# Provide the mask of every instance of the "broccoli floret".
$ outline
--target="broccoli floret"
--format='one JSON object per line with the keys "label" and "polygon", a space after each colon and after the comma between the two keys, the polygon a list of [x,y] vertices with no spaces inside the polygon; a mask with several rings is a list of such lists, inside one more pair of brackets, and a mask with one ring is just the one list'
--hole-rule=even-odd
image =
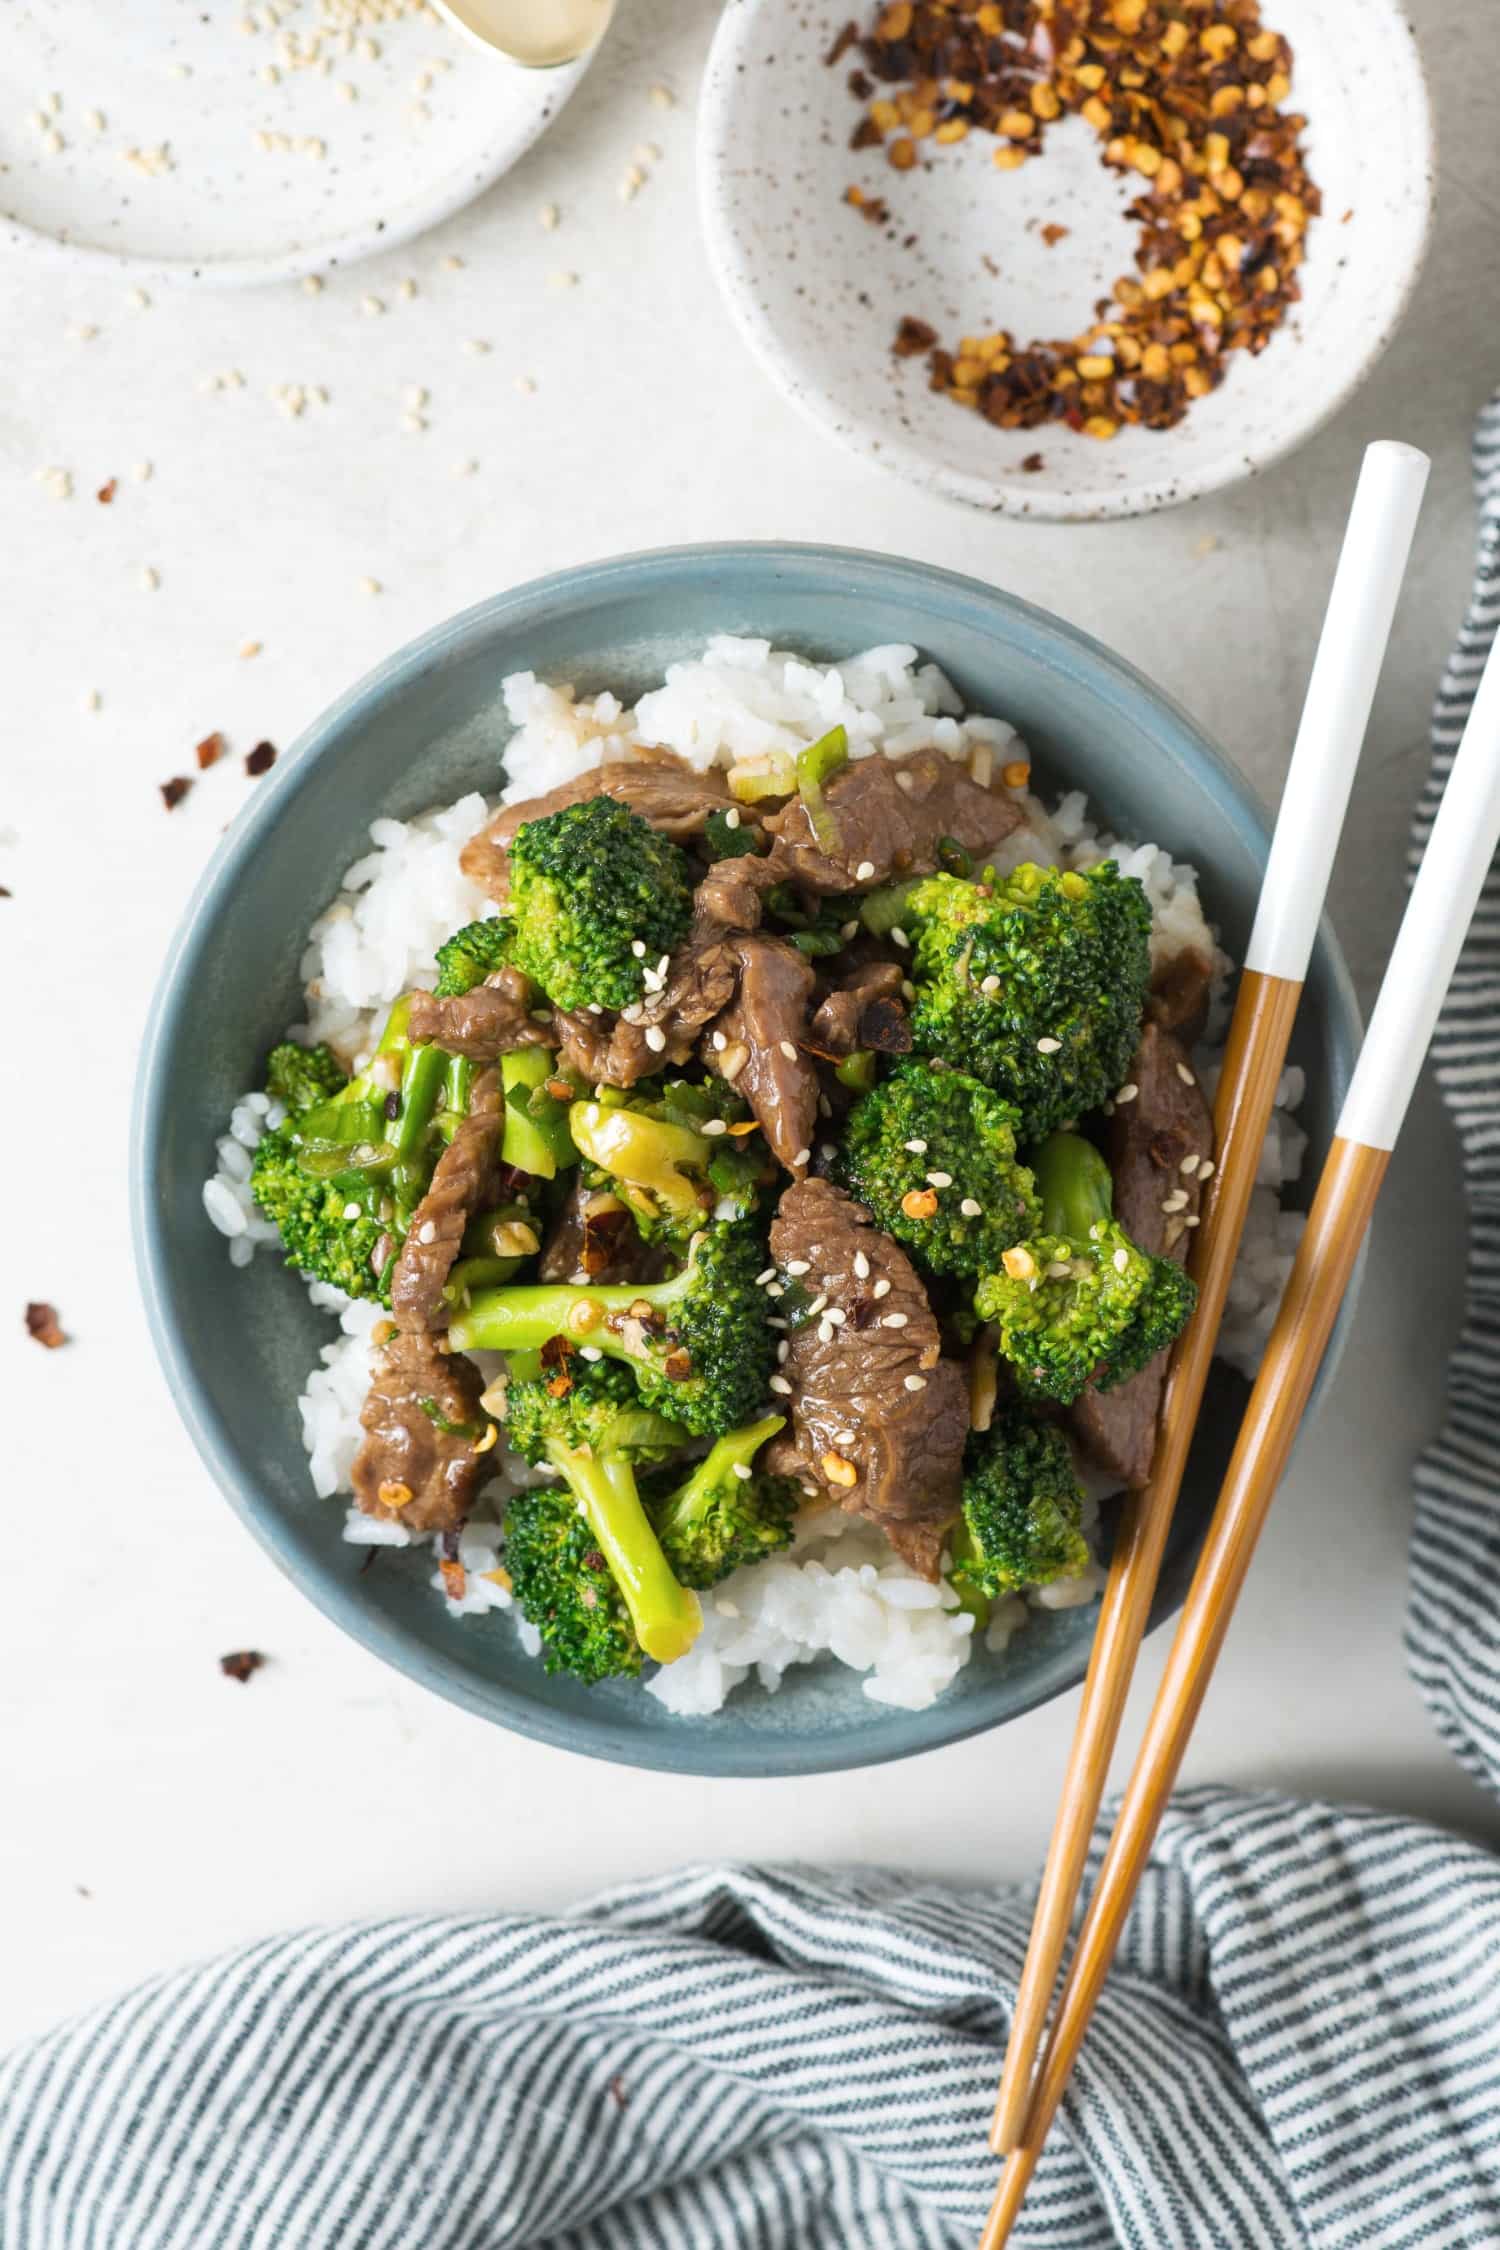
{"label": "broccoli floret", "polygon": [[1009,1102],[966,1073],[912,1062],[899,1065],[851,1110],[834,1172],[839,1182],[870,1208],[879,1226],[906,1246],[932,1272],[974,1276],[996,1269],[1005,1250],[1036,1229],[1039,1215],[1031,1173],[1016,1155],[1017,1111]]}
{"label": "broccoli floret", "polygon": [[639,1674],[643,1655],[628,1611],[590,1523],[568,1487],[537,1487],[513,1495],[506,1508],[503,1557],[521,1613],[543,1637],[543,1663],[548,1673],[566,1672],[591,1685],[607,1677]]}
{"label": "broccoli floret", "polygon": [[798,1480],[753,1470],[753,1456],[786,1425],[782,1416],[770,1416],[719,1439],[683,1482],[658,1491],[654,1481],[646,1496],[646,1506],[669,1564],[681,1584],[702,1590],[720,1581],[743,1564],[755,1562],[791,1543],[794,1518],[803,1498]]}
{"label": "broccoli floret", "polygon": [[621,1096],[571,1102],[566,1115],[575,1146],[588,1164],[591,1181],[614,1190],[629,1208],[644,1241],[662,1244],[685,1257],[691,1236],[715,1216],[722,1219],[749,1217],[772,1170],[763,1141],[752,1130],[743,1103],[720,1081],[696,1085],[669,1081]]}
{"label": "broccoli floret", "polygon": [[265,1092],[275,1101],[281,1102],[290,1113],[300,1112],[333,1097],[347,1085],[347,1074],[328,1045],[303,1046],[292,1041],[283,1041],[272,1049],[266,1063]]}
{"label": "broccoli floret", "polygon": [[450,1341],[459,1350],[535,1351],[556,1335],[627,1364],[642,1402],[699,1435],[721,1436],[751,1419],[765,1399],[773,1358],[773,1335],[766,1325],[766,1303],[755,1278],[766,1257],[761,1239],[748,1223],[715,1223],[693,1239],[688,1263],[674,1279],[643,1286],[525,1285],[478,1293],[450,1325]]}
{"label": "broccoli floret", "polygon": [[713,810],[706,817],[704,829],[705,851],[713,861],[749,856],[760,856],[765,848],[765,839],[757,824],[744,821],[737,809],[726,808]]}
{"label": "broccoli floret", "polygon": [[[357,1185],[311,1176],[299,1159],[299,1141],[290,1123],[263,1135],[253,1158],[250,1182],[256,1204],[277,1229],[288,1262],[311,1278],[334,1285],[351,1297],[373,1298],[389,1307],[391,1277],[397,1253],[390,1230],[378,1214],[379,1190],[367,1183]],[[382,1269],[377,1273],[372,1260],[383,1235],[393,1242]]]}
{"label": "broccoli floret", "polygon": [[[702,1627],[697,1598],[674,1577],[642,1505],[635,1467],[678,1451],[685,1439],[681,1428],[641,1406],[628,1370],[608,1361],[585,1363],[574,1357],[565,1371],[511,1372],[506,1391],[505,1426],[510,1444],[533,1464],[547,1463],[561,1473],[586,1524],[589,1539],[582,1545],[553,1520],[521,1512],[519,1553],[512,1543],[513,1502],[507,1513],[506,1560],[523,1614],[549,1639],[559,1665],[589,1679],[639,1667],[640,1652],[666,1664],[687,1652]],[[611,1609],[600,1575],[612,1581],[630,1625]],[[571,1558],[580,1566],[574,1576],[565,1567]]]}
{"label": "broccoli floret", "polygon": [[1087,1385],[1109,1389],[1137,1371],[1181,1333],[1197,1305],[1197,1285],[1180,1265],[1140,1249],[1112,1217],[1112,1179],[1104,1159],[1091,1143],[1074,1134],[1055,1134],[1032,1156],[1041,1205],[1041,1232],[1004,1253],[999,1272],[981,1278],[974,1303],[981,1318],[998,1324],[1001,1353],[1014,1365],[1022,1390],[1069,1404]]}
{"label": "broccoli floret", "polygon": [[521,825],[509,849],[509,917],[513,926],[507,954],[559,1007],[619,1010],[643,998],[647,977],[685,936],[690,918],[692,891],[689,863],[683,851],[630,808],[601,795]]}
{"label": "broccoli floret", "polygon": [[1142,885],[1107,860],[1081,873],[1023,865],[992,887],[939,873],[914,885],[903,901],[904,925],[913,945],[912,1037],[916,1048],[980,1079],[1019,1107],[1023,1140],[1035,1139],[1099,1106],[1124,1079],[1136,1044],[1149,985],[1150,910]]}
{"label": "broccoli floret", "polygon": [[457,931],[436,950],[438,975],[433,990],[437,997],[458,997],[470,991],[508,961],[512,927],[504,917],[476,920]]}
{"label": "broccoli floret", "polygon": [[1080,1525],[1082,1494],[1065,1437],[1057,1427],[1033,1420],[1022,1408],[1013,1404],[1001,1410],[989,1430],[971,1433],[965,1448],[961,1520],[953,1539],[952,1580],[964,1603],[983,1623],[993,1600],[1017,1589],[1080,1576],[1092,1558]]}

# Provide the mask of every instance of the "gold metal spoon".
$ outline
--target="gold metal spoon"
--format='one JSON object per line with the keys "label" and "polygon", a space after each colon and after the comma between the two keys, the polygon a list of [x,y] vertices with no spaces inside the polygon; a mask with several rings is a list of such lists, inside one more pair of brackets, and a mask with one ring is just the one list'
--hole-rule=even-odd
{"label": "gold metal spoon", "polygon": [[615,0],[434,0],[441,13],[473,42],[528,69],[546,69],[573,62],[588,52],[600,41],[612,17]]}

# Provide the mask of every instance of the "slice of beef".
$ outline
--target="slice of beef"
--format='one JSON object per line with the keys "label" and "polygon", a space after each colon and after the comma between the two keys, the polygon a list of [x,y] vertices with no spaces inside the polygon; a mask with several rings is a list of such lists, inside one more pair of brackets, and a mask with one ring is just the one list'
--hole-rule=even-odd
{"label": "slice of beef", "polygon": [[826,785],[824,799],[836,836],[826,847],[819,843],[806,805],[794,798],[763,824],[773,839],[771,863],[786,878],[812,893],[830,894],[868,888],[902,876],[932,872],[938,866],[937,847],[951,837],[979,864],[1022,824],[1023,815],[1013,796],[977,784],[961,762],[941,751],[925,750],[895,761],[878,754],[851,762]]}
{"label": "slice of beef", "polygon": [[467,1518],[478,1486],[495,1466],[493,1450],[476,1451],[475,1439],[486,1422],[479,1403],[485,1380],[465,1355],[446,1352],[432,1336],[418,1332],[398,1332],[375,1356],[371,1387],[360,1414],[363,1435],[351,1476],[357,1504],[367,1514],[421,1532],[457,1531]]}
{"label": "slice of beef", "polygon": [[464,846],[459,858],[462,871],[503,905],[508,894],[508,848],[519,826],[599,795],[610,796],[643,816],[662,833],[679,842],[701,834],[711,812],[728,809],[733,802],[721,771],[698,772],[667,751],[652,748],[625,759],[613,760],[576,777],[544,795],[505,806]]}
{"label": "slice of beef", "polygon": [[942,1359],[938,1326],[916,1273],[899,1245],[875,1227],[868,1210],[828,1182],[815,1179],[795,1183],[784,1192],[771,1228],[770,1249],[780,1269],[796,1272],[817,1310],[790,1330],[781,1378],[790,1384],[791,1443],[783,1440],[777,1461],[882,1528],[893,1547],[913,1568],[934,1581],[959,1502],[962,1453],[969,1423],[967,1378],[958,1363]]}
{"label": "slice of beef", "polygon": [[[563,1058],[592,1083],[628,1088],[646,1075],[688,1062],[700,1032],[729,1004],[735,992],[738,963],[724,939],[690,934],[686,944],[671,958],[662,987],[617,1016],[557,1010],[554,1018]],[[648,1035],[658,1033],[660,1045]]]}
{"label": "slice of beef", "polygon": [[524,1046],[557,1044],[550,1017],[536,1018],[537,996],[527,977],[507,965],[465,995],[441,998],[421,990],[413,994],[408,1035],[416,1045],[435,1044],[449,1053],[485,1063],[497,1062],[502,1054]]}
{"label": "slice of beef", "polygon": [[735,965],[736,979],[732,1001],[717,1018],[703,1057],[747,1101],[778,1161],[788,1169],[806,1168],[818,1118],[819,1084],[815,1065],[803,1047],[815,974],[807,957],[786,942],[760,933],[743,933],[724,941]]}
{"label": "slice of beef", "polygon": [[695,891],[693,923],[694,932],[706,938],[724,931],[750,931],[760,928],[765,891],[786,880],[785,870],[770,858],[744,855],[717,861],[709,869]]}
{"label": "slice of beef", "polygon": [[642,1242],[626,1204],[608,1190],[592,1188],[576,1173],[544,1242],[537,1269],[538,1279],[547,1282],[614,1284],[643,1283],[659,1277],[661,1263],[652,1250]]}
{"label": "slice of beef", "polygon": [[[1129,1102],[1117,1105],[1106,1129],[1105,1150],[1114,1177],[1114,1212],[1133,1239],[1144,1249],[1185,1262],[1192,1238],[1186,1220],[1199,1216],[1204,1186],[1184,1161],[1211,1159],[1213,1144],[1211,1112],[1185,1048],[1168,1031],[1148,1021],[1127,1080],[1139,1089]],[[1069,1411],[1069,1427],[1094,1460],[1133,1487],[1148,1480],[1169,1356],[1164,1351],[1128,1380],[1109,1391],[1085,1391]],[[1162,1207],[1180,1194],[1187,1199],[1170,1213]]]}
{"label": "slice of beef", "polygon": [[497,1166],[503,1134],[504,1110],[499,1072],[490,1067],[475,1081],[468,1112],[439,1158],[429,1188],[416,1207],[392,1280],[392,1308],[398,1327],[404,1330],[434,1332],[446,1328],[449,1313],[442,1294],[469,1220],[495,1199]]}
{"label": "slice of beef", "polygon": [[1147,1019],[1174,1035],[1189,1049],[1202,1037],[1207,1021],[1213,974],[1213,961],[1196,948],[1187,948],[1155,969],[1146,1008]]}
{"label": "slice of beef", "polygon": [[821,1000],[810,1019],[809,1043],[819,1055],[841,1059],[863,1048],[891,1054],[910,1052],[912,1041],[901,993],[904,972],[896,962],[874,959],[847,972],[839,984]]}

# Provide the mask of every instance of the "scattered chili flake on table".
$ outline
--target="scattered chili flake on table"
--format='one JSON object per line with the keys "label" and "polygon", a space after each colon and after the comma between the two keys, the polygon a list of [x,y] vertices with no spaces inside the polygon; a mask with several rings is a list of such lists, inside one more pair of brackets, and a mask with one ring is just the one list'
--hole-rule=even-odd
{"label": "scattered chili flake on table", "polygon": [[1069,340],[1019,341],[1006,331],[964,337],[954,350],[938,344],[926,322],[903,317],[891,348],[901,357],[927,349],[931,386],[1003,428],[1032,428],[1057,419],[1094,438],[1110,439],[1127,423],[1166,430],[1223,380],[1230,352],[1260,353],[1300,293],[1297,278],[1308,223],[1321,207],[1300,148],[1306,118],[1282,107],[1290,93],[1292,56],[1287,40],[1261,24],[1258,0],[892,0],[857,45],[877,88],[851,140],[854,148],[883,144],[892,169],[910,170],[921,142],[955,143],[977,130],[995,136],[994,165],[1013,170],[1041,152],[1049,123],[1077,113],[1096,131],[1104,165],[1142,182],[1127,214],[1140,226],[1135,272],[1119,277],[1090,324]]}
{"label": "scattered chili flake on table", "polygon": [[182,776],[175,776],[158,786],[165,806],[169,812],[177,806],[188,793],[192,786],[191,778]]}
{"label": "scattered chili flake on table", "polygon": [[255,778],[267,772],[275,761],[278,753],[274,745],[268,740],[262,740],[247,753],[244,761],[246,773]]}
{"label": "scattered chili flake on table", "polygon": [[248,1649],[229,1652],[218,1659],[221,1672],[231,1680],[244,1684],[268,1661],[260,1651]]}
{"label": "scattered chili flake on table", "polygon": [[106,505],[111,504],[115,496],[118,485],[118,479],[111,477],[105,484],[98,489],[96,496],[98,503]]}
{"label": "scattered chili flake on table", "polygon": [[203,738],[195,745],[195,756],[200,770],[206,770],[217,762],[224,752],[225,742],[221,732],[215,730]]}
{"label": "scattered chili flake on table", "polygon": [[69,1340],[60,1325],[55,1308],[47,1302],[29,1302],[25,1309],[25,1325],[30,1336],[47,1349],[57,1349]]}

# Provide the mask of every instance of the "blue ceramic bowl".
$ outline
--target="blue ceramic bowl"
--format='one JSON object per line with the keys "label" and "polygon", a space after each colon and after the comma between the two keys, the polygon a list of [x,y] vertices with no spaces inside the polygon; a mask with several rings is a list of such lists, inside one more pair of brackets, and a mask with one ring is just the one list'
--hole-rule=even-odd
{"label": "blue ceramic bowl", "polygon": [[[327,1615],[416,1680],[509,1728],[597,1757],[674,1771],[753,1776],[836,1770],[912,1754],[1002,1723],[1074,1685],[1085,1671],[1093,1608],[1038,1615],[998,1661],[979,1654],[934,1708],[912,1715],[870,1703],[857,1676],[832,1662],[793,1671],[774,1697],[749,1684],[712,1720],[679,1720],[630,1682],[587,1691],[525,1657],[505,1616],[453,1621],[429,1587],[430,1559],[390,1552],[362,1576],[366,1553],[341,1541],[343,1507],[312,1494],[294,1402],[329,1330],[295,1278],[269,1255],[235,1272],[199,1197],[227,1111],[301,1002],[297,966],[306,931],[380,814],[406,817],[472,789],[495,790],[508,730],[498,683],[517,668],[631,696],[718,630],[759,635],[825,660],[874,644],[910,640],[943,666],[970,707],[1010,718],[1031,745],[1041,787],[1082,786],[1119,832],[1157,840],[1201,869],[1203,896],[1231,951],[1242,952],[1268,845],[1267,822],[1250,792],[1182,710],[1106,649],[1053,617],[975,581],[893,558],[817,547],[722,545],[644,554],[568,571],[482,603],[390,659],[318,719],[259,791],[202,878],[165,966],[142,1049],[131,1156],[134,1233],[147,1312],[169,1383],[206,1465],[253,1532]],[[1293,1047],[1308,1076],[1312,1171],[1326,1148],[1356,1048],[1357,1009],[1337,944],[1323,929]],[[1244,1385],[1216,1368],[1168,1550],[1155,1621],[1179,1604],[1227,1458]]]}

